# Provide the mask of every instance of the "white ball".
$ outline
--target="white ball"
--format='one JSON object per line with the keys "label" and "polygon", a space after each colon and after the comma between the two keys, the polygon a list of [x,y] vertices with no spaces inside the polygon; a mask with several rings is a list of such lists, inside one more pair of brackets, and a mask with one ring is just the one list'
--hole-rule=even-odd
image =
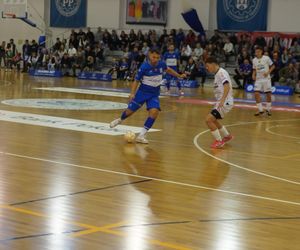
{"label": "white ball", "polygon": [[131,131],[127,131],[124,136],[125,141],[129,143],[133,143],[134,142],[136,137],[135,133]]}

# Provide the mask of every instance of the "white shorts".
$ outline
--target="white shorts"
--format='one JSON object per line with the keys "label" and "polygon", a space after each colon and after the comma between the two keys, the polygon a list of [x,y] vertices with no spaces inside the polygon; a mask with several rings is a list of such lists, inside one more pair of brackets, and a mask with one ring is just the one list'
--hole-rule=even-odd
{"label": "white shorts", "polygon": [[225,103],[223,107],[219,108],[218,107],[219,103],[216,103],[213,110],[212,109],[211,113],[216,119],[223,119],[228,112],[230,112],[233,107],[233,103],[227,103],[229,102]]}
{"label": "white shorts", "polygon": [[261,80],[257,80],[254,85],[254,91],[258,91],[266,93],[266,92],[270,92],[272,91],[272,87],[271,80],[269,79],[265,79]]}

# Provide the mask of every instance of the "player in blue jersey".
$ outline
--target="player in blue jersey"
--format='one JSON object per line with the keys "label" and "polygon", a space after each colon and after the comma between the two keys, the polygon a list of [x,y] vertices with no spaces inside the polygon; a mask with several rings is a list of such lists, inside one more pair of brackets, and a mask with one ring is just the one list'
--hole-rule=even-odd
{"label": "player in blue jersey", "polygon": [[[177,72],[178,70],[178,64],[180,57],[179,53],[175,51],[175,46],[172,44],[171,43],[168,47],[168,51],[163,55],[163,60],[166,62],[167,66]],[[170,93],[170,86],[172,81],[175,81],[177,84],[178,89],[180,94],[184,96],[184,92],[182,91],[181,84],[177,77],[168,73],[167,72],[164,76],[164,82],[166,83],[167,93]]]}
{"label": "player in blue jersey", "polygon": [[113,128],[122,123],[125,119],[129,117],[146,103],[148,112],[149,114],[140,133],[136,138],[136,142],[141,143],[147,144],[149,142],[145,137],[146,133],[153,125],[155,121],[158,116],[160,109],[160,100],[159,102],[160,87],[162,80],[163,73],[165,72],[179,78],[186,78],[185,74],[179,74],[175,71],[167,66],[165,62],[160,59],[160,52],[154,49],[149,51],[148,60],[143,63],[139,69],[136,76],[131,89],[131,93],[129,97],[129,103],[127,109],[122,113],[120,118],[116,119],[110,123],[110,127]]}

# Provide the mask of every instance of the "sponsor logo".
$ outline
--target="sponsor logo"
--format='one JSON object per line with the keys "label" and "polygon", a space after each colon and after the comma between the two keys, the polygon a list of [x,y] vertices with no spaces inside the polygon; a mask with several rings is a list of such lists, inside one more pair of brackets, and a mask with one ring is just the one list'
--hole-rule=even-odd
{"label": "sponsor logo", "polygon": [[[38,126],[48,127],[53,128],[64,129],[74,131],[93,133],[99,134],[112,135],[110,136],[122,135],[129,131],[136,133],[140,133],[140,127],[128,126],[120,125],[116,128],[111,129],[108,123],[105,123],[89,121],[73,119],[43,115],[40,115],[28,113],[15,112],[0,110],[0,120],[10,122]],[[156,129],[152,129],[148,132],[156,132],[161,130]]]}
{"label": "sponsor logo", "polygon": [[10,100],[6,100],[2,101],[3,104],[20,107],[34,108],[51,109],[75,110],[116,110],[125,109],[128,105],[124,103],[113,102],[107,101],[86,100],[72,99],[12,99]]}
{"label": "sponsor logo", "polygon": [[247,87],[247,91],[252,92],[254,90],[254,86],[252,85],[248,85]]}
{"label": "sponsor logo", "polygon": [[262,5],[262,0],[223,0],[223,4],[225,9],[226,14],[232,19],[237,22],[246,22],[252,19],[256,16]]}
{"label": "sponsor logo", "polygon": [[78,11],[80,7],[81,3],[81,0],[55,0],[56,7],[58,11],[62,16],[69,17],[75,15]]}

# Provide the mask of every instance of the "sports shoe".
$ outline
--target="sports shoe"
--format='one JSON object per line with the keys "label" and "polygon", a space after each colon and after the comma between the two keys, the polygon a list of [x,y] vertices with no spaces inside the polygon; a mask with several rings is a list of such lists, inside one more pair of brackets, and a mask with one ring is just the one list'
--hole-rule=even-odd
{"label": "sports shoe", "polygon": [[255,116],[262,116],[264,113],[264,111],[258,111],[258,112],[253,115]]}
{"label": "sports shoe", "polygon": [[215,140],[213,144],[212,143],[211,148],[218,149],[222,148],[225,144],[225,143],[222,139],[222,141]]}
{"label": "sports shoe", "polygon": [[184,95],[184,91],[180,91],[180,95],[183,96]]}
{"label": "sports shoe", "polygon": [[227,136],[223,137],[223,142],[225,143],[231,141],[234,137],[230,134]]}
{"label": "sports shoe", "polygon": [[150,142],[143,136],[140,136],[140,134],[136,139],[137,144],[138,143],[147,144]]}
{"label": "sports shoe", "polygon": [[271,111],[267,110],[266,111],[267,116],[272,116]]}
{"label": "sports shoe", "polygon": [[120,124],[121,124],[122,121],[121,118],[120,118],[113,120],[110,124],[110,128],[113,128]]}

